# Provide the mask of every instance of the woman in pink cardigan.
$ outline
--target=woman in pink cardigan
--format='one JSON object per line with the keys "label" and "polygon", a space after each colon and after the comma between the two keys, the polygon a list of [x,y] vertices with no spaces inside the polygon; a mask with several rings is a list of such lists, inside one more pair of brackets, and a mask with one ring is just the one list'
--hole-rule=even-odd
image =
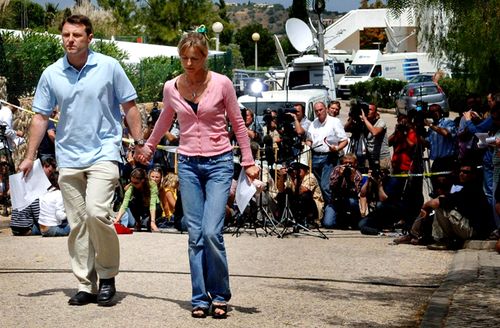
{"label": "woman in pink cardigan", "polygon": [[208,45],[204,35],[194,32],[184,36],[178,45],[178,49],[184,73],[165,83],[163,94],[164,108],[145,147],[138,147],[138,155],[143,161],[150,159],[159,141],[172,124],[174,113],[176,113],[180,127],[180,144],[178,150],[178,173],[184,216],[188,227],[189,239],[189,256],[192,285],[192,316],[196,318],[205,318],[211,306],[213,318],[227,318],[227,303],[231,297],[228,268],[225,247],[222,234],[225,212],[225,207],[229,194],[233,172],[233,158],[232,149],[226,128],[228,119],[232,126],[241,149],[242,157],[241,165],[250,181],[258,177],[259,171],[253,160],[246,128],[240,112],[232,82],[226,76],[207,70]]}

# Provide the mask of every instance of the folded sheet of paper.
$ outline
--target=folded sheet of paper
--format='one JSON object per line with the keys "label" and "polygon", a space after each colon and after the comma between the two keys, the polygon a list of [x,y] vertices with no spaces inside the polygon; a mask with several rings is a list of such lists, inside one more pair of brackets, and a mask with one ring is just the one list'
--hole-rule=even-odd
{"label": "folded sheet of paper", "polygon": [[240,212],[242,214],[251,199],[256,192],[257,188],[254,184],[250,183],[246,176],[245,171],[242,169],[239,176],[236,191],[235,200]]}
{"label": "folded sheet of paper", "polygon": [[25,177],[23,177],[23,171],[9,176],[9,183],[12,207],[13,209],[22,210],[31,204],[35,200],[47,192],[47,190],[51,185],[42,167],[40,160],[38,159],[34,162],[32,171]]}
{"label": "folded sheet of paper", "polygon": [[490,137],[488,133],[475,133],[476,137],[479,139],[478,143],[478,147],[481,148],[485,148],[489,145],[494,145],[496,140],[496,137],[492,136]]}

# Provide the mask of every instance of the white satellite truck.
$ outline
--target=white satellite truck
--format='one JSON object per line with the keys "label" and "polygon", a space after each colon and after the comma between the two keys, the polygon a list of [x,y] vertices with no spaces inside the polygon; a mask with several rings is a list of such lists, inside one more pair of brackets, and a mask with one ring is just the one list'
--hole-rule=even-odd
{"label": "white satellite truck", "polygon": [[[292,18],[286,21],[285,29],[292,46],[299,52],[299,56],[295,58],[288,64],[278,39],[275,38],[279,58],[282,65],[285,69],[283,80],[258,79],[249,85],[247,94],[241,96],[237,99],[241,107],[251,109],[255,114],[259,123],[264,124],[262,117],[270,110],[275,110],[279,112],[293,112],[293,105],[302,104],[305,109],[305,114],[310,121],[314,120],[314,103],[321,101],[327,104],[331,100],[336,98],[335,75],[331,67],[323,58],[313,54],[305,53],[316,48],[311,30],[302,20]],[[270,82],[280,83],[282,90],[271,90]]]}
{"label": "white satellite truck", "polygon": [[295,18],[287,19],[285,27],[286,33],[292,45],[300,55],[288,63],[278,38],[275,35],[275,42],[277,49],[278,57],[284,69],[283,90],[306,90],[313,89],[326,90],[330,99],[335,99],[336,95],[335,72],[327,61],[322,57],[315,54],[310,54],[309,52],[317,49],[312,32],[308,25],[299,19]]}
{"label": "white satellite truck", "polygon": [[383,54],[378,50],[358,50],[355,55],[353,60],[345,74],[338,83],[337,93],[340,98],[345,99],[350,96],[350,86],[359,82],[365,82],[375,77],[382,77],[388,79],[395,79],[405,81],[421,73],[435,72],[439,69],[429,58],[427,53],[412,52]]}

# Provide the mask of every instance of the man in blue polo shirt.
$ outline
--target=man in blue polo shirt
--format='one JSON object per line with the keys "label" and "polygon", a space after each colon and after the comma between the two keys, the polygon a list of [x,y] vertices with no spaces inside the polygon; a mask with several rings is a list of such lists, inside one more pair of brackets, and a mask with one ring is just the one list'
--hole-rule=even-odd
{"label": "man in blue polo shirt", "polygon": [[116,292],[114,278],[119,272],[119,243],[110,213],[114,191],[119,177],[120,148],[122,136],[120,105],[121,104],[131,133],[135,140],[136,147],[140,147],[144,144],[140,120],[140,114],[135,104],[136,92],[119,63],[113,58],[91,51],[89,45],[93,37],[92,25],[88,17],[81,15],[73,15],[64,19],[61,26],[63,46],[66,52],[65,56],[46,68],[39,81],[33,103],[34,116],[31,123],[29,144],[24,161],[20,164],[19,169],[26,175],[31,171],[37,150],[47,128],[49,118],[54,108],[58,105],[60,113],[56,136],[56,155],[60,173],[59,182],[71,230],[68,240],[68,245],[73,271],[79,282],[78,292],[68,300],[70,305],[84,305],[90,303],[96,303],[101,306],[113,305],[113,298]]}

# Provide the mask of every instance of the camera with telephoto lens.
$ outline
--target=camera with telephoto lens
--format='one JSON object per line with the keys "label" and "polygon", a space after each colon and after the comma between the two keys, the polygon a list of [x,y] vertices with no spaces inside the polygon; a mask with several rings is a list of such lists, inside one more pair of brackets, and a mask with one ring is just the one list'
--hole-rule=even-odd
{"label": "camera with telephoto lens", "polygon": [[355,122],[361,121],[360,120],[360,118],[362,111],[366,117],[367,116],[369,111],[369,104],[359,99],[352,99],[350,103],[350,109],[348,114],[351,119]]}
{"label": "camera with telephoto lens", "polygon": [[350,103],[350,109],[348,115],[352,122],[351,132],[353,136],[359,136],[364,128],[364,124],[361,120],[362,111],[366,117],[369,111],[369,104],[359,99],[352,99]]}
{"label": "camera with telephoto lens", "polygon": [[352,170],[352,166],[350,164],[346,164],[342,166],[344,166],[344,169],[342,173],[344,178],[349,179],[351,178]]}

